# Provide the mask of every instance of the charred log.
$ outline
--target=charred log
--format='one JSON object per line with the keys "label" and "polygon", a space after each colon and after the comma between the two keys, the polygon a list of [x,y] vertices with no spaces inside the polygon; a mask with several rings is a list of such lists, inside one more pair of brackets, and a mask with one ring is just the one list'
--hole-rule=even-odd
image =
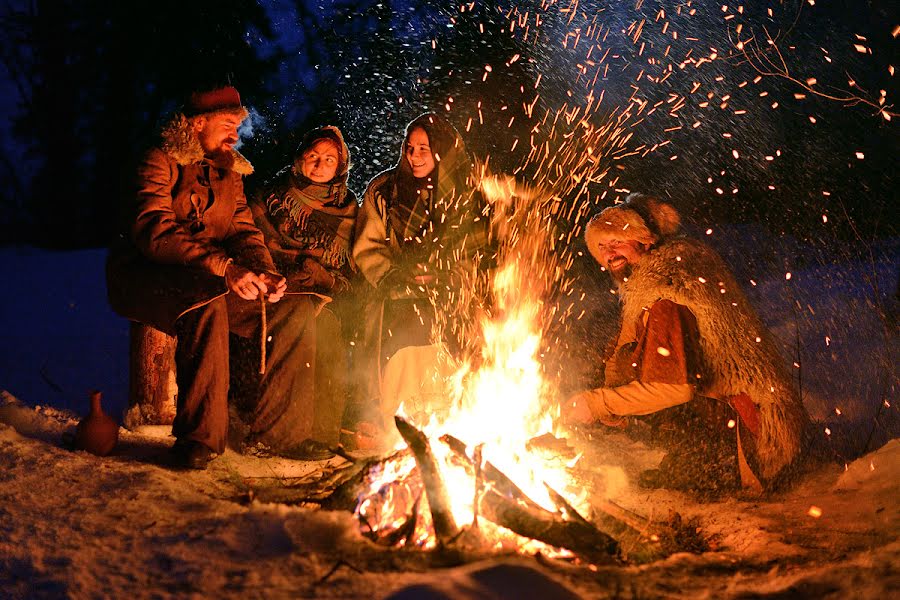
{"label": "charred log", "polygon": [[490,489],[483,495],[479,507],[481,515],[485,518],[522,536],[540,541],[556,547],[567,549],[588,561],[597,564],[609,564],[615,562],[619,552],[618,542],[586,521],[564,521],[558,516],[544,510],[536,510],[503,496],[495,490]]}
{"label": "charred log", "polygon": [[330,503],[347,502],[345,497],[335,497],[339,490],[348,492],[359,481],[366,466],[383,463],[390,457],[364,463],[346,463],[332,467],[325,467],[300,477],[241,477],[241,493],[239,500],[245,503],[256,499],[261,502],[293,505],[304,504],[318,504],[323,506]]}
{"label": "charred log", "polygon": [[344,510],[353,512],[358,502],[360,493],[368,487],[368,483],[372,478],[373,472],[384,468],[387,463],[402,460],[409,455],[409,450],[404,449],[388,455],[354,463],[352,467],[348,468],[345,476],[340,479],[333,491],[322,503],[322,508],[329,510]]}
{"label": "charred log", "polygon": [[440,545],[445,545],[455,538],[460,531],[453,517],[447,492],[436,461],[427,438],[424,434],[400,416],[395,416],[395,422],[399,432],[407,443],[416,460],[425,489],[425,493],[430,509],[436,537]]}

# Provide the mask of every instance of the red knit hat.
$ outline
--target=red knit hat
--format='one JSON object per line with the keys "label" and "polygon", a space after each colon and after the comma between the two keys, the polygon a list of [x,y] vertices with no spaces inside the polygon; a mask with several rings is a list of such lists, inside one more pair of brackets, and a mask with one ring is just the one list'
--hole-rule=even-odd
{"label": "red knit hat", "polygon": [[219,88],[193,92],[190,96],[184,110],[186,116],[194,116],[204,114],[219,112],[235,112],[246,113],[246,109],[242,106],[240,96],[237,90],[233,87],[229,86]]}

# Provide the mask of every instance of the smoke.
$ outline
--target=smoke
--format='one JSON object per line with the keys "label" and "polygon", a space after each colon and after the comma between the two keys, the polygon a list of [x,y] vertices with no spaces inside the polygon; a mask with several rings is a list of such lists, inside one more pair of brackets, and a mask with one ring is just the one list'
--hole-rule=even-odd
{"label": "smoke", "polygon": [[257,134],[271,135],[272,131],[272,127],[267,122],[265,118],[254,108],[248,108],[248,115],[238,128],[239,141],[235,144],[234,148],[240,150],[245,140],[253,139]]}

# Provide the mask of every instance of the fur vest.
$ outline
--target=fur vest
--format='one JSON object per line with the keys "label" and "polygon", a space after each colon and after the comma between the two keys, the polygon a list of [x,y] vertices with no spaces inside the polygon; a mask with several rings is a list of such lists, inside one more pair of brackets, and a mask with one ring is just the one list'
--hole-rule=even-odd
{"label": "fur vest", "polygon": [[623,332],[619,343],[634,339],[633,324],[637,323],[641,312],[660,299],[667,299],[687,307],[695,316],[700,334],[702,379],[698,385],[698,394],[721,399],[747,392],[760,411],[760,432],[757,444],[761,473],[764,478],[771,478],[794,459],[800,450],[802,432],[807,416],[788,369],[779,352],[777,342],[759,318],[722,259],[708,246],[697,240],[675,237],[664,241],[641,258],[628,280],[621,285],[620,292],[623,303]]}

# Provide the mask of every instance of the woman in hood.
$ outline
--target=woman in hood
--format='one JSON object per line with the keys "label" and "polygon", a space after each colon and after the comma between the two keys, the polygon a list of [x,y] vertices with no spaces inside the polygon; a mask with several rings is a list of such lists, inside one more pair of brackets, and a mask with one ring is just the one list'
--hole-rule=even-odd
{"label": "woman in hood", "polygon": [[[338,444],[347,394],[347,376],[352,320],[351,281],[355,268],[350,254],[354,222],[358,208],[355,195],[346,187],[350,165],[348,148],[338,127],[326,126],[307,132],[297,149],[293,162],[266,184],[250,207],[275,263],[287,279],[287,294],[308,297],[308,310],[313,312],[307,328],[298,334],[306,340],[308,359],[288,368],[309,370],[305,385],[292,391],[291,398],[286,398],[281,412],[260,412],[251,406],[244,406],[244,417],[250,425],[248,445],[259,443],[278,454],[308,459],[330,458],[329,446]],[[247,382],[232,382],[237,398],[245,396],[240,390]],[[253,348],[243,347],[240,354],[255,360]]]}
{"label": "woman in hood", "polygon": [[265,188],[260,202],[254,203],[254,216],[266,239],[266,244],[276,264],[287,277],[289,291],[300,292],[314,291],[333,297],[349,288],[349,279],[355,269],[350,254],[353,228],[358,208],[355,195],[347,187],[350,164],[348,150],[340,130],[333,126],[326,126],[308,132],[298,147],[293,163],[281,171]]}
{"label": "woman in hood", "polygon": [[[410,396],[427,396],[422,382],[434,380],[428,373],[435,363],[436,347],[432,345],[436,303],[440,305],[440,296],[458,294],[467,275],[473,272],[478,253],[486,238],[481,199],[472,186],[472,166],[460,134],[445,118],[429,112],[418,117],[407,126],[397,166],[376,176],[368,186],[356,224],[353,257],[361,272],[375,291],[367,315],[366,347],[373,360],[370,395],[381,399],[382,416],[389,419],[399,403]],[[400,382],[391,372],[404,374]]]}

